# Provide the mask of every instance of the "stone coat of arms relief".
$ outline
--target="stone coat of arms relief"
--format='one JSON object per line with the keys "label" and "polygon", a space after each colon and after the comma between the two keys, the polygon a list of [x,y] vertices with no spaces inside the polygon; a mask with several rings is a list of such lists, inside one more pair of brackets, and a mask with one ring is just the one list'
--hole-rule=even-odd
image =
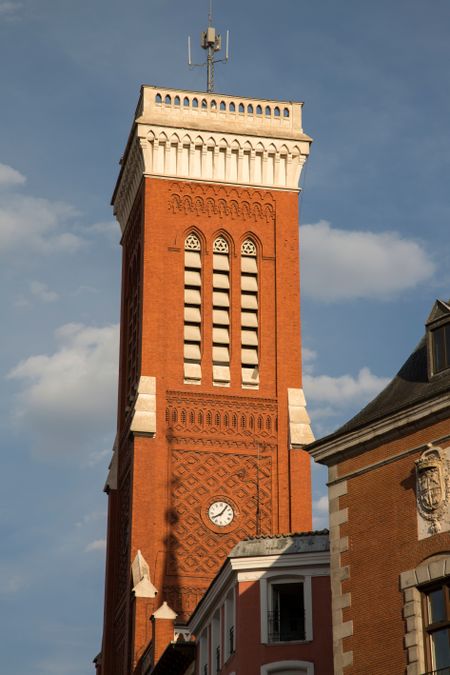
{"label": "stone coat of arms relief", "polygon": [[422,539],[444,531],[450,530],[450,508],[449,503],[450,499],[450,456],[449,449],[443,449],[430,444],[415,463],[417,512],[418,522],[418,538]]}

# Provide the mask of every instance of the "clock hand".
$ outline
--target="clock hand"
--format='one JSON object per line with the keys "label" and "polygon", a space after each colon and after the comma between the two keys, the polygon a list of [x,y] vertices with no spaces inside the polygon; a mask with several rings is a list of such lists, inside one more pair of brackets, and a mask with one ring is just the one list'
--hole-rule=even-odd
{"label": "clock hand", "polygon": [[216,517],[219,517],[227,510],[228,506],[227,504],[222,511],[218,514],[217,513]]}

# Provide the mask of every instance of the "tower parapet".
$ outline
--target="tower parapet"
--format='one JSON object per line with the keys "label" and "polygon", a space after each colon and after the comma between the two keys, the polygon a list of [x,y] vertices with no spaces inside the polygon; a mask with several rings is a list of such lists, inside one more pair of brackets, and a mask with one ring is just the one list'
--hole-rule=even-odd
{"label": "tower parapet", "polygon": [[278,101],[182,90],[166,89],[146,85],[141,88],[141,94],[112,201],[115,213],[123,231],[142,177],[142,176],[188,180],[279,190],[297,191],[302,168],[308,155],[312,139],[302,131],[302,102]]}

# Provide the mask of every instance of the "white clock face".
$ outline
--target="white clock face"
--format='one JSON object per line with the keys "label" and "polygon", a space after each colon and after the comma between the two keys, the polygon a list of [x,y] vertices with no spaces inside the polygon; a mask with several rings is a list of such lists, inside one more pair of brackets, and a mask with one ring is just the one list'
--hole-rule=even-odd
{"label": "white clock face", "polygon": [[228,503],[224,501],[214,501],[210,506],[208,510],[208,516],[213,524],[220,527],[224,527],[230,524],[233,520],[234,516],[234,512],[232,506]]}

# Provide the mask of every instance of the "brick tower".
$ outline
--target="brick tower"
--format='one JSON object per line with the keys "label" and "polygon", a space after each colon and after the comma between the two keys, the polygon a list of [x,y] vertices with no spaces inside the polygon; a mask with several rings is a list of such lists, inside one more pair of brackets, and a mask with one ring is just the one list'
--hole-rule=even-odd
{"label": "brick tower", "polygon": [[121,340],[117,437],[106,487],[109,501],[104,635],[100,671],[105,675],[133,673],[152,640],[151,614],[175,611],[180,625],[188,618],[232,547],[244,537],[311,529],[310,469],[308,456],[302,449],[312,438],[301,385],[298,218],[298,180],[312,140],[302,131],[301,103],[256,100],[143,86],[112,202],[123,233]]}

